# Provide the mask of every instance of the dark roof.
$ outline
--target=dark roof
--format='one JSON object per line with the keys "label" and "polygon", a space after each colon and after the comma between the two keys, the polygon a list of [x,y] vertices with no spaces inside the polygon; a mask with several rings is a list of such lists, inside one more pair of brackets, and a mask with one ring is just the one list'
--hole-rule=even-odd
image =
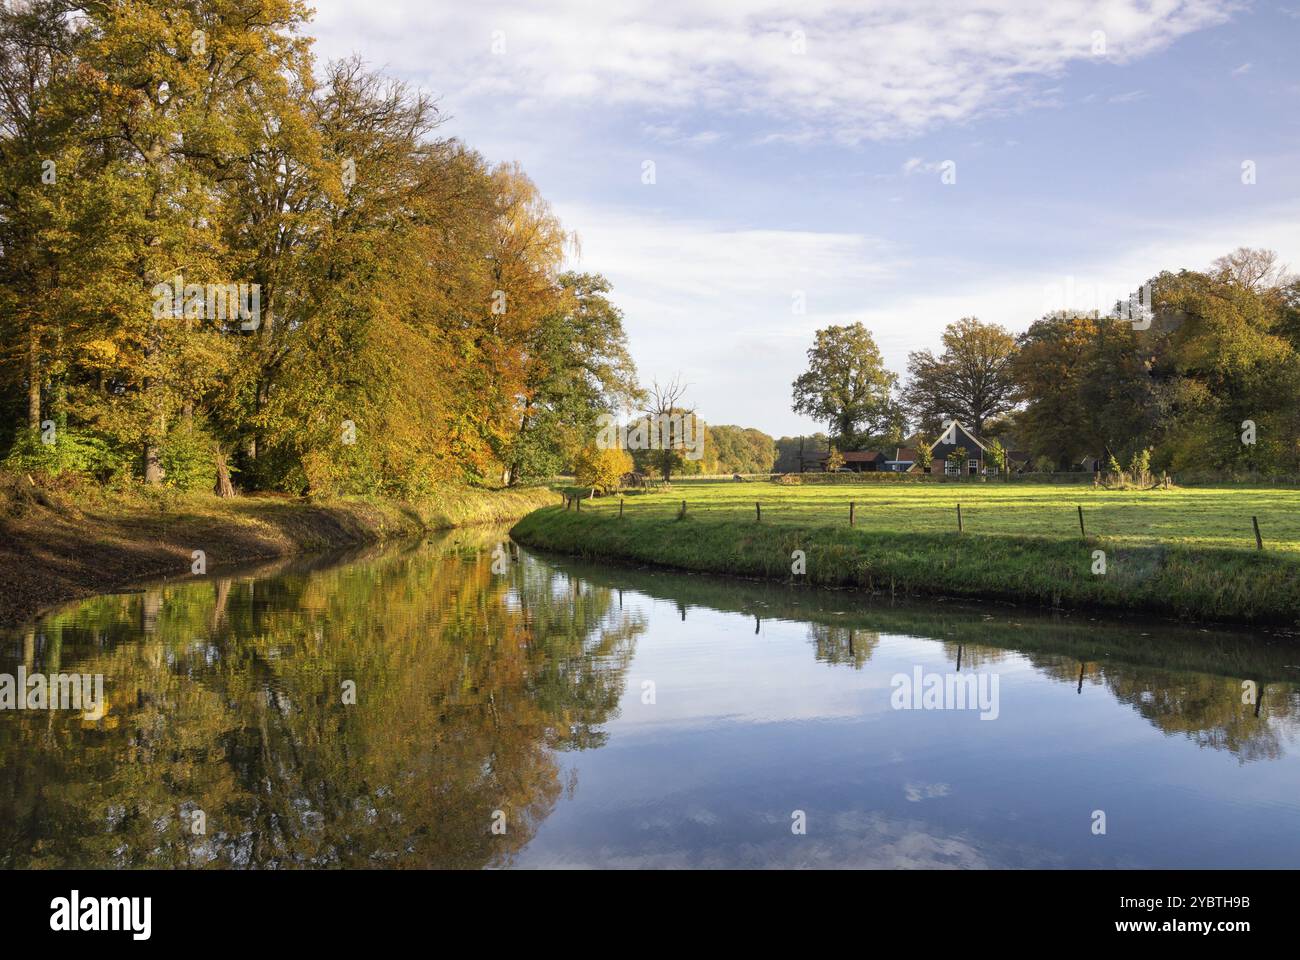
{"label": "dark roof", "polygon": [[[845,462],[871,462],[883,459],[886,459],[886,455],[878,451],[870,450],[868,451],[843,451],[841,454]],[[805,459],[825,460],[829,458],[829,452],[820,452],[815,455]]]}

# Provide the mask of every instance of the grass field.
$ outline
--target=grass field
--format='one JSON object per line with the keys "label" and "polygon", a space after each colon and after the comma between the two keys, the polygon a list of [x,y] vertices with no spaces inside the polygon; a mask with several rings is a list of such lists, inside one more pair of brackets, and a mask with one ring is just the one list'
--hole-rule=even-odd
{"label": "grass field", "polygon": [[[882,483],[782,486],[767,482],[687,482],[670,490],[584,500],[580,510],[549,506],[526,516],[511,532],[523,544],[591,559],[615,560],[816,585],[1007,600],[1051,607],[1103,608],[1209,621],[1300,626],[1300,491],[1288,488],[1198,488],[1144,491],[1105,491],[1086,485],[971,483]],[[1256,550],[1252,516],[1258,517],[1266,549]],[[795,550],[804,553],[805,571],[794,570]],[[1078,508],[1082,505],[1087,537],[1080,535]],[[961,504],[964,533],[957,531],[957,504]],[[855,503],[855,527],[849,527],[849,503]]]}
{"label": "grass field", "polygon": [[[1083,484],[977,483],[875,483],[785,486],[769,482],[678,481],[670,491],[625,493],[626,516],[675,518],[684,499],[688,513],[702,518],[754,521],[756,500],[761,506],[763,523],[802,526],[848,523],[850,503],[855,503],[855,525],[865,532],[910,533],[956,532],[958,503],[962,508],[962,524],[967,535],[992,534],[1079,540],[1078,506],[1083,506],[1086,534],[1119,545],[1190,545],[1256,550],[1252,518],[1257,516],[1267,552],[1300,554],[1300,487],[1207,487],[1141,491],[1110,491]],[[582,502],[582,511],[619,511],[618,495]]]}

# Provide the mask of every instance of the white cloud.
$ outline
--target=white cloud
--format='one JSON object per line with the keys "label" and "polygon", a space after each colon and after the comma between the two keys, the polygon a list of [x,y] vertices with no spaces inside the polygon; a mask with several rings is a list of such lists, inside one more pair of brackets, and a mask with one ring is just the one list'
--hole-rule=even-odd
{"label": "white cloud", "polygon": [[922,158],[918,157],[911,157],[902,164],[901,169],[904,176],[910,176],[916,173],[938,173],[942,168],[942,162],[936,161],[926,161]]}
{"label": "white cloud", "polygon": [[[612,281],[615,300],[624,312],[631,347],[644,381],[680,373],[691,386],[691,398],[712,422],[742,422],[774,428],[794,420],[789,411],[789,384],[797,373],[816,327],[825,325],[827,313],[878,296],[910,266],[890,245],[869,234],[765,229],[730,229],[711,221],[682,219],[654,213],[611,212],[601,208],[556,204],[557,213],[581,234],[581,257],[574,267],[600,271]],[[806,305],[806,312],[796,312],[797,297]]]}
{"label": "white cloud", "polygon": [[702,146],[718,142],[725,136],[721,132],[710,130],[704,130],[693,133],[685,133],[674,124],[659,124],[643,123],[640,130],[647,138],[660,142],[670,144],[684,144],[690,146]]}
{"label": "white cloud", "polygon": [[[765,139],[830,137],[845,142],[913,135],[943,123],[964,121],[996,109],[1037,101],[1033,81],[1060,74],[1071,62],[1093,59],[1096,32],[1104,34],[1105,60],[1120,63],[1150,54],[1191,32],[1224,22],[1235,5],[1227,0],[1115,0],[1101,5],[1083,0],[1006,0],[998,5],[948,0],[879,0],[868,5],[848,0],[813,0],[795,7],[765,1],[744,5],[718,0],[637,0],[600,6],[583,0],[558,0],[541,11],[532,0],[490,0],[469,5],[429,4],[423,0],[371,0],[362,6],[338,0],[318,0],[315,32],[326,57],[358,51],[429,86],[456,110],[480,98],[527,108],[543,104],[628,104],[667,110],[698,109],[761,115],[777,126]],[[797,30],[806,35],[806,51],[798,54],[792,39]],[[504,37],[504,53],[492,53],[493,31]]]}
{"label": "white cloud", "polygon": [[1243,75],[1249,72],[1252,68],[1252,62],[1246,62],[1231,71],[1231,74],[1235,76]]}
{"label": "white cloud", "polygon": [[686,306],[697,298],[740,297],[761,293],[780,294],[788,306],[791,292],[830,283],[852,285],[860,289],[893,276],[901,265],[890,258],[887,244],[866,234],[762,229],[728,229],[706,221],[681,220],[629,213],[614,213],[568,205],[556,205],[565,222],[579,227],[583,260],[625,286],[642,286],[663,292],[666,303],[680,298]]}

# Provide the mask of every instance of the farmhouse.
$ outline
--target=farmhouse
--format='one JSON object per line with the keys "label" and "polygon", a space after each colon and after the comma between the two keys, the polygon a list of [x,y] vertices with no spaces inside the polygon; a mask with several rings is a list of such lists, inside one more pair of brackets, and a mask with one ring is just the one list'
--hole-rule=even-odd
{"label": "farmhouse", "polygon": [[[948,421],[938,440],[930,445],[931,460],[930,473],[950,476],[981,475],[987,472],[986,467],[992,466],[986,463],[987,449],[983,442],[956,420]],[[964,449],[965,455],[960,459],[950,459],[955,452]]]}
{"label": "farmhouse", "polygon": [[[955,419],[947,423],[939,438],[928,446],[931,456],[930,474],[956,476],[995,474],[997,469],[988,458],[988,447],[975,434]],[[855,472],[923,472],[917,464],[920,436],[914,436],[906,440],[904,445],[885,450],[845,451],[841,454],[844,460],[843,470]],[[1008,451],[1007,461],[1010,471],[1019,472],[1028,467],[1030,459],[1028,452]],[[802,460],[809,468],[825,470],[829,451],[819,451]],[[960,448],[966,452],[960,459],[949,459]]]}

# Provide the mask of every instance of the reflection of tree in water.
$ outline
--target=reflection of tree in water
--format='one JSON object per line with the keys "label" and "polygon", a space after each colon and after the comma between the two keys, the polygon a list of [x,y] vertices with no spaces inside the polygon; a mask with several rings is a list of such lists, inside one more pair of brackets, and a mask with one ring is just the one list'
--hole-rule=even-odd
{"label": "reflection of tree in water", "polygon": [[[1242,703],[1242,680],[1208,674],[1158,670],[1132,664],[1083,662],[1057,656],[1020,652],[977,643],[942,641],[946,654],[961,671],[980,671],[1015,656],[1025,656],[1038,670],[1055,679],[1075,685],[1082,692],[1086,686],[1105,685],[1119,702],[1127,704],[1165,733],[1184,735],[1200,746],[1232,752],[1241,762],[1282,757],[1285,741],[1295,739],[1300,727],[1300,691],[1293,684],[1256,682],[1256,703]],[[819,661],[861,669],[870,659],[879,643],[880,634],[866,628],[813,622],[808,629]]]}
{"label": "reflection of tree in water", "polygon": [[977,671],[1003,662],[1013,655],[1014,651],[977,643],[945,641],[942,642],[946,656],[954,662],[955,667],[962,671]]}
{"label": "reflection of tree in water", "polygon": [[1106,682],[1118,700],[1132,706],[1144,717],[1166,733],[1182,734],[1201,746],[1230,751],[1242,762],[1260,759],[1276,759],[1283,754],[1283,739],[1294,739],[1299,698],[1292,685],[1276,683],[1263,687],[1263,697],[1254,704],[1244,704],[1241,680],[1203,675],[1152,675],[1130,671],[1116,674],[1106,670]]}
{"label": "reflection of tree in water", "polygon": [[814,643],[816,660],[835,665],[846,664],[860,670],[870,659],[880,642],[880,633],[865,628],[813,623],[809,627],[809,637]]}
{"label": "reflection of tree in water", "polygon": [[[90,601],[0,648],[0,667],[104,673],[109,712],[98,724],[64,712],[10,713],[0,724],[0,866],[357,866],[474,867],[505,864],[526,844],[564,790],[556,751],[599,745],[619,700],[641,621],[618,612],[611,589],[570,582],[535,564],[512,562],[506,575],[494,576],[490,553],[453,556],[425,548],[309,574],[289,574],[262,581],[221,579]],[[206,836],[189,833],[191,810],[207,815]],[[501,837],[489,831],[494,811],[504,810],[508,831]],[[356,705],[341,704],[341,684],[356,683]]]}
{"label": "reflection of tree in water", "polygon": [[1262,759],[1277,759],[1284,754],[1284,741],[1294,740],[1300,725],[1300,693],[1294,685],[1277,682],[1256,684],[1255,703],[1243,703],[1243,680],[1201,673],[1182,673],[1121,664],[1084,663],[1058,658],[1033,658],[1035,667],[1053,678],[1074,683],[1082,690],[1088,686],[1105,685],[1119,702],[1127,704],[1164,733],[1182,735],[1203,747],[1230,751],[1241,763]]}

